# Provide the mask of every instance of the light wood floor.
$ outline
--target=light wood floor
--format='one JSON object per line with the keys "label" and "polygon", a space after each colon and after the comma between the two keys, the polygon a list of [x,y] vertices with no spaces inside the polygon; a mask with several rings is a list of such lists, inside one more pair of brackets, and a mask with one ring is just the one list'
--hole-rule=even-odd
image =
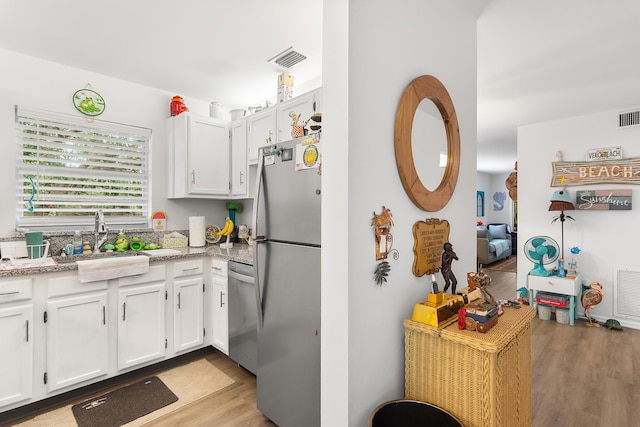
{"label": "light wood floor", "polygon": [[[574,326],[559,324],[555,320],[545,321],[535,318],[532,322],[532,427],[548,427],[552,426],[571,427],[627,427],[640,426],[640,330],[626,328],[622,331],[610,330],[604,327],[586,327],[584,319],[577,319]],[[516,273],[486,270],[492,280],[491,289],[495,297],[501,299],[513,299],[516,289],[526,284],[516,284]]]}
{"label": "light wood floor", "polygon": [[[640,425],[640,331],[629,329],[621,331],[587,327],[582,319],[577,320],[575,326],[559,324],[554,320],[546,321],[535,318],[532,325],[532,427],[548,427],[552,426],[571,427],[630,427]],[[218,351],[203,356],[209,361],[234,379],[235,383],[223,389],[149,424],[154,427],[194,426],[239,427],[275,426],[256,409],[255,377],[237,365]],[[492,282],[490,290],[496,299],[514,299],[516,286],[516,273],[487,270]]]}
{"label": "light wood floor", "polygon": [[235,383],[221,390],[169,414],[145,426],[158,427],[193,426],[240,427],[252,427],[275,426],[275,424],[266,419],[256,407],[256,381],[255,376],[237,365],[226,356],[217,351],[205,357],[215,366],[234,379]]}
{"label": "light wood floor", "polygon": [[[223,354],[216,350],[211,350],[200,355],[236,381],[232,384],[193,403],[189,404],[145,425],[156,427],[164,426],[171,427],[179,426],[190,427],[208,427],[212,426],[221,427],[272,427],[276,425],[266,419],[256,407],[256,381],[255,376],[239,366]],[[137,376],[131,377],[121,383],[104,389],[105,392],[138,380],[149,375],[149,371]],[[52,410],[70,403],[74,404],[83,401],[87,396],[82,396],[64,402],[46,410]],[[9,424],[3,423],[0,415],[0,426],[10,425],[32,419],[38,414],[33,413],[20,419],[15,420]],[[182,363],[189,363],[194,359],[186,359]]]}

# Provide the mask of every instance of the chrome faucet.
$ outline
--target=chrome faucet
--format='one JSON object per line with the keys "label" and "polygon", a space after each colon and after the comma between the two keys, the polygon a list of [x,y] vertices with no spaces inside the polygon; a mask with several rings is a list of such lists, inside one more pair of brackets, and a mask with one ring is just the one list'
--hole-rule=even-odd
{"label": "chrome faucet", "polygon": [[95,241],[94,253],[99,253],[102,245],[107,241],[108,231],[105,223],[104,216],[102,209],[97,209],[95,216],[95,227],[94,231]]}

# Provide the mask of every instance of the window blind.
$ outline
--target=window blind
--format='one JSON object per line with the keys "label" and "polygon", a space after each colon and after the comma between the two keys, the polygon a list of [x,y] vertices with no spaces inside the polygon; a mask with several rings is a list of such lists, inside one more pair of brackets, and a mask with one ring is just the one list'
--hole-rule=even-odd
{"label": "window blind", "polygon": [[148,226],[149,216],[149,184],[151,129],[97,120],[89,121],[81,117],[23,107],[16,105],[16,125],[18,146],[17,165],[17,226],[29,228],[71,226],[92,224],[96,209],[102,209],[110,225]]}

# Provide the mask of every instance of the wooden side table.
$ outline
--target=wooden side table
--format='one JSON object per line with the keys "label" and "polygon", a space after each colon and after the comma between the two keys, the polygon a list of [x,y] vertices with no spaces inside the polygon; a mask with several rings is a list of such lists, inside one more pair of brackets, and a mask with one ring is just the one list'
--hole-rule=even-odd
{"label": "wooden side table", "polygon": [[569,321],[570,325],[574,325],[577,314],[577,296],[581,294],[582,290],[582,280],[580,274],[574,278],[570,278],[555,276],[543,276],[527,275],[527,281],[529,292],[529,299],[530,305],[537,309],[537,305],[535,301],[535,295],[536,291],[543,291],[570,296],[570,310]]}
{"label": "wooden side table", "polygon": [[458,329],[457,322],[440,329],[407,319],[404,323],[405,329],[405,398],[428,402],[449,412],[457,418],[467,427],[531,426],[531,322],[536,312],[533,307],[524,306],[518,309],[506,306],[496,325],[486,333]]}

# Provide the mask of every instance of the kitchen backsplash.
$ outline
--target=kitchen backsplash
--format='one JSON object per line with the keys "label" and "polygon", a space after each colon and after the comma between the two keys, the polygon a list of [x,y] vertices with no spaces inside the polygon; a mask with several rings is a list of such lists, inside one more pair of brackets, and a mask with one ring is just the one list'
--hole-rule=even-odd
{"label": "kitchen backsplash", "polygon": [[[146,244],[152,243],[159,244],[162,237],[173,232],[177,232],[189,238],[189,230],[176,230],[154,231],[150,229],[134,229],[132,230],[124,230],[124,234],[129,241],[134,237],[140,237],[141,241]],[[63,231],[55,232],[44,232],[43,240],[48,240],[50,243],[49,255],[59,256],[66,245],[73,242],[74,232]],[[81,232],[83,242],[87,241],[93,249],[95,240],[94,232],[87,230]],[[0,237],[0,241],[15,241],[24,240],[25,238],[23,233],[16,232],[14,236],[10,237]],[[115,244],[116,238],[120,230],[114,230],[108,232],[108,238],[105,244]]]}

